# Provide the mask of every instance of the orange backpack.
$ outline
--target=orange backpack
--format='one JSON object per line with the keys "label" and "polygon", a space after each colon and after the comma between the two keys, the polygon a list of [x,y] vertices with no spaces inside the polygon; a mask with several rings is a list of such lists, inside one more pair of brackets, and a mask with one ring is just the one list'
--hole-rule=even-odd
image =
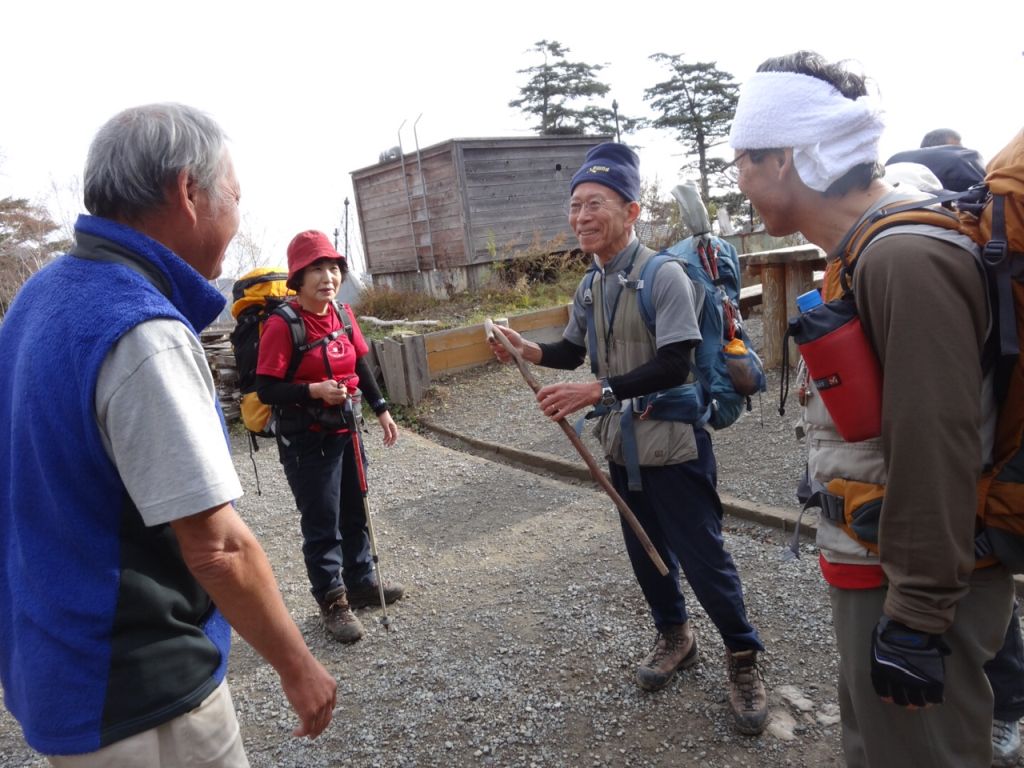
{"label": "orange backpack", "polygon": [[[995,376],[998,413],[992,466],[985,471],[979,483],[977,515],[980,523],[976,551],[980,565],[997,559],[1015,573],[1024,573],[1024,379],[1024,365],[1020,353],[1020,342],[1024,335],[1024,129],[987,165],[985,182],[963,193],[946,195],[880,210],[863,222],[848,238],[848,245],[840,250],[842,258],[830,264],[821,291],[826,301],[848,291],[851,267],[867,243],[884,229],[905,224],[928,224],[956,230],[970,236],[982,249],[981,257],[992,308],[993,325],[990,340],[995,357]],[[957,211],[927,206],[951,200]]]}

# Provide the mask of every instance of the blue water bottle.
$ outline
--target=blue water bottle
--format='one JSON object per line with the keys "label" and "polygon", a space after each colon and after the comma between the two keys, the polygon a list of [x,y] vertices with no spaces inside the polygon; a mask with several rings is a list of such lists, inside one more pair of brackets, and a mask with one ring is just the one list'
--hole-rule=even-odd
{"label": "blue water bottle", "polygon": [[798,296],[796,302],[799,312],[804,313],[823,303],[820,293],[816,288]]}

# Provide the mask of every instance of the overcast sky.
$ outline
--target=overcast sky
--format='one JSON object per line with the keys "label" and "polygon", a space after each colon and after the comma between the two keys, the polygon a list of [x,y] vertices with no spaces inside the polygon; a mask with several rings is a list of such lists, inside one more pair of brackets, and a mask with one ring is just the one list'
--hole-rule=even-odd
{"label": "overcast sky", "polygon": [[[975,5],[992,16],[970,15],[963,1],[935,0],[926,4],[871,0],[839,6],[790,0],[718,3],[519,0],[507,3],[403,2],[377,3],[319,2],[261,3],[214,0],[57,2],[36,0],[5,5],[0,50],[4,97],[0,113],[0,193],[54,204],[52,189],[75,189],[91,137],[100,125],[124,107],[159,101],[180,101],[207,110],[227,130],[243,194],[245,225],[268,255],[283,254],[288,241],[298,230],[342,228],[346,196],[350,201],[350,249],[358,267],[363,249],[357,238],[350,172],[375,164],[381,151],[400,143],[409,152],[454,138],[529,136],[531,121],[507,106],[527,79],[516,71],[541,63],[531,48],[541,39],[556,40],[570,49],[569,60],[608,65],[600,74],[624,115],[648,116],[643,90],[668,77],[668,70],[647,59],[653,53],[683,54],[688,62],[710,61],[742,82],[764,58],[808,48],[833,59],[853,59],[876,81],[888,115],[881,157],[918,145],[922,134],[935,127],[953,127],[988,159],[1024,125],[1024,2],[993,0]],[[646,131],[628,139],[641,147],[641,172],[667,189],[682,180],[680,147],[666,131]],[[64,210],[81,203],[62,201]],[[732,157],[725,145],[716,153]]]}

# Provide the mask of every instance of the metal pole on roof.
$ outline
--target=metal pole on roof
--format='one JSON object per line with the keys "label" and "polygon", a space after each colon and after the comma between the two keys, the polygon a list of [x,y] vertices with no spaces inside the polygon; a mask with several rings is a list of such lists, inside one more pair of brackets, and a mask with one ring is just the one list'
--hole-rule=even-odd
{"label": "metal pole on roof", "polygon": [[413,128],[418,170],[420,179],[422,201],[427,231],[428,244],[430,249],[431,265],[432,270],[436,269],[436,262],[432,240],[426,183],[422,168],[420,148],[418,142],[418,138],[416,126],[422,116],[422,112],[414,122]]}
{"label": "metal pole on roof", "polygon": [[417,274],[421,272],[418,249],[416,238],[411,200],[411,193],[406,172],[406,167],[404,161],[404,150],[402,149],[401,130],[404,126],[407,120],[403,120],[398,130],[398,143],[403,181],[405,188],[407,199],[407,208],[409,220],[409,226]]}
{"label": "metal pole on roof", "polygon": [[351,261],[351,257],[349,251],[349,208],[350,202],[348,196],[344,200],[344,238],[345,256]]}

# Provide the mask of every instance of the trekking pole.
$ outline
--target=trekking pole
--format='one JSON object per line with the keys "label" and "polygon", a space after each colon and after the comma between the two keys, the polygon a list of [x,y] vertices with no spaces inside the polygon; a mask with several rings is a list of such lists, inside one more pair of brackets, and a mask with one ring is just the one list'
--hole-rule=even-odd
{"label": "trekking pole", "polygon": [[382,612],[381,622],[387,632],[390,632],[390,620],[388,616],[384,591],[384,580],[381,572],[377,547],[368,494],[368,486],[363,459],[363,448],[361,436],[352,404],[352,400],[350,396],[345,401],[343,410],[346,422],[351,434],[354,456],[362,499],[372,559],[375,567],[378,590]]}
{"label": "trekking pole", "polygon": [[[569,424],[562,417],[556,421],[585,462],[592,477],[612,499],[623,518],[636,536],[659,573],[664,576],[668,574],[668,569],[643,528],[626,502],[618,493],[607,476],[597,463],[592,454]],[[486,336],[497,340],[513,359],[526,382],[536,394],[541,387],[527,367],[521,356],[502,332],[495,330],[492,320],[488,319],[483,323]]]}

